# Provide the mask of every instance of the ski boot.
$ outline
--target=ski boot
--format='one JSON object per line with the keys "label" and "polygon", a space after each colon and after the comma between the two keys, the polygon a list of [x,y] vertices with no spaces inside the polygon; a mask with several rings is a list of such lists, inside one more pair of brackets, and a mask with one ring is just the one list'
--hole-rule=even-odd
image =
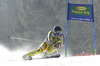
{"label": "ski boot", "polygon": [[32,57],[31,56],[27,56],[29,55],[27,54],[23,56],[23,59],[26,60],[32,60]]}

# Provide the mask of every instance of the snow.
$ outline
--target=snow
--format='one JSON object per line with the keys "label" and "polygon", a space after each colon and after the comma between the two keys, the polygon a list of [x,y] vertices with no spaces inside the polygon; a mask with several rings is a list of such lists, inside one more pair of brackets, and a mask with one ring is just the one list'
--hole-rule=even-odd
{"label": "snow", "polygon": [[59,58],[44,59],[38,59],[34,58],[33,60],[23,60],[22,57],[22,55],[26,52],[19,50],[15,52],[12,52],[8,50],[6,50],[8,49],[2,46],[0,46],[0,65],[5,66],[99,66],[100,63],[99,58],[100,60],[100,55],[86,56],[79,56],[65,57],[63,55]]}

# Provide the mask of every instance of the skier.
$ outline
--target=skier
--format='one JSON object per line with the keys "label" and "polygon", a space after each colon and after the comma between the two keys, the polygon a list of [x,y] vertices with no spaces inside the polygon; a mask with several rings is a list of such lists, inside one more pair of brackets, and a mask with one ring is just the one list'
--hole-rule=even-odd
{"label": "skier", "polygon": [[60,47],[64,46],[65,39],[63,33],[62,35],[62,31],[61,27],[57,26],[54,26],[53,30],[49,31],[47,37],[46,38],[37,50],[30,52],[22,57],[25,59],[26,59],[26,58],[30,60],[32,59],[32,56],[39,54],[43,52],[44,52],[44,55],[47,56],[53,53],[54,52]]}

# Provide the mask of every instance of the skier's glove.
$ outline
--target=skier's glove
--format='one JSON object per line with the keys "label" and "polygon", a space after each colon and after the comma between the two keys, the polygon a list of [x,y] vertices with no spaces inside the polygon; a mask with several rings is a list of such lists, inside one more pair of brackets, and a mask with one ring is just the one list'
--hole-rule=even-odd
{"label": "skier's glove", "polygon": [[62,44],[58,43],[54,45],[55,48],[59,48],[61,45]]}

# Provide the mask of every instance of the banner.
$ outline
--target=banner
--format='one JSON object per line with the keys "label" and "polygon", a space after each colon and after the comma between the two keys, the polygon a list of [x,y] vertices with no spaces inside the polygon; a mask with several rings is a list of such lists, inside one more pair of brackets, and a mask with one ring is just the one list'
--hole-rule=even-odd
{"label": "banner", "polygon": [[93,26],[94,40],[94,52],[95,56],[97,52],[96,51],[96,41],[95,30],[95,26],[94,13],[93,4],[93,0],[90,1],[92,1],[91,4],[75,4],[69,3],[69,0],[68,0],[68,4],[67,8],[68,6],[67,10],[67,14],[66,27],[66,38],[65,51],[65,56],[67,56],[67,39],[68,25],[68,20],[78,20],[82,21],[93,22]]}
{"label": "banner", "polygon": [[68,13],[67,20],[77,20],[84,21],[93,22],[94,19],[92,18],[93,14],[92,4],[72,4],[68,3]]}

